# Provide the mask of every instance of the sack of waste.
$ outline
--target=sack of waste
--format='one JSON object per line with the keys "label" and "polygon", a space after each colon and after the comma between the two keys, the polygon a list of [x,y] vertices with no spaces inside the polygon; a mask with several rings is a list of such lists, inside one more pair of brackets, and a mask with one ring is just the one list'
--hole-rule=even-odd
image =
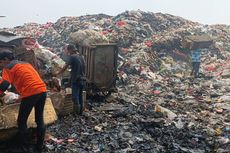
{"label": "sack of waste", "polygon": [[83,46],[88,46],[99,43],[108,43],[108,40],[105,35],[104,35],[97,31],[93,30],[80,30],[76,32],[70,34],[70,40],[74,43],[76,43]]}

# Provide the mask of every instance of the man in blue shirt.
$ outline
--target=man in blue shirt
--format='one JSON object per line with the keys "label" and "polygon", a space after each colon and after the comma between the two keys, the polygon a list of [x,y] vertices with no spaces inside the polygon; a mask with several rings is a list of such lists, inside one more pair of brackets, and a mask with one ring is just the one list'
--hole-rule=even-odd
{"label": "man in blue shirt", "polygon": [[66,52],[69,56],[69,58],[65,66],[58,72],[54,75],[58,75],[64,72],[68,67],[69,65],[71,68],[71,76],[72,94],[72,99],[74,103],[74,112],[80,115],[82,115],[83,111],[83,99],[82,95],[85,83],[85,62],[83,56],[81,56],[76,48],[72,45],[68,45],[66,48]]}
{"label": "man in blue shirt", "polygon": [[195,77],[197,77],[199,73],[200,64],[201,60],[201,50],[199,49],[195,49],[197,50],[193,50],[191,53],[192,61],[192,70],[191,75]]}

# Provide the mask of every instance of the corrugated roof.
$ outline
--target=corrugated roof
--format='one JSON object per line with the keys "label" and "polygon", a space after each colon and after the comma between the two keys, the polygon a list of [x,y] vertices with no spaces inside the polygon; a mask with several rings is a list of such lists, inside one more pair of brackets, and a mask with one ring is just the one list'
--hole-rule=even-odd
{"label": "corrugated roof", "polygon": [[29,37],[22,36],[18,36],[12,33],[7,32],[3,31],[1,31],[0,34],[0,41],[7,43],[13,40],[18,39],[28,38]]}

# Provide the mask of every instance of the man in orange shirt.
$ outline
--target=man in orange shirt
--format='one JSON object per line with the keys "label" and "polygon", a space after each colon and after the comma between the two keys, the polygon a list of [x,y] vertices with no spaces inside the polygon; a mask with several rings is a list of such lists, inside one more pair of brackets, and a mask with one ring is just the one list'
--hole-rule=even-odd
{"label": "man in orange shirt", "polygon": [[37,140],[36,149],[38,152],[42,152],[43,143],[45,134],[45,127],[43,115],[44,108],[46,97],[46,92],[47,92],[45,83],[42,80],[37,72],[33,67],[33,66],[28,63],[16,60],[14,60],[13,52],[6,50],[0,52],[0,67],[2,70],[2,81],[0,84],[0,94],[7,90],[10,84],[11,84],[15,87],[21,98],[21,102],[17,121],[18,125],[20,144],[21,149],[26,152],[27,146],[28,146],[27,122],[30,113],[33,107],[35,108],[35,121],[37,125]]}

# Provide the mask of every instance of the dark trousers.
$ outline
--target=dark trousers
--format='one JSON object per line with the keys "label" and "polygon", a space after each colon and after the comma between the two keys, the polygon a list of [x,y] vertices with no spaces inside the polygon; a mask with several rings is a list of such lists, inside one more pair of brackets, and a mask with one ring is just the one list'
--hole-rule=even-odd
{"label": "dark trousers", "polygon": [[192,70],[191,75],[192,75],[196,77],[197,77],[199,73],[200,63],[201,62],[192,62]]}
{"label": "dark trousers", "polygon": [[83,109],[83,99],[82,94],[84,86],[84,82],[80,81],[78,81],[73,83],[72,84],[72,101],[74,102],[75,108],[75,110],[74,111],[77,111],[78,108],[75,107],[81,107],[79,109],[79,112],[80,113],[82,113]]}
{"label": "dark trousers", "polygon": [[42,147],[44,139],[46,126],[45,128],[43,115],[45,102],[46,101],[46,97],[47,95],[45,91],[44,93],[42,93],[27,97],[22,99],[19,110],[18,119],[17,121],[18,125],[20,142],[23,146],[28,140],[27,134],[27,121],[29,116],[31,112],[33,107],[35,108],[35,121],[37,125],[37,147]]}

